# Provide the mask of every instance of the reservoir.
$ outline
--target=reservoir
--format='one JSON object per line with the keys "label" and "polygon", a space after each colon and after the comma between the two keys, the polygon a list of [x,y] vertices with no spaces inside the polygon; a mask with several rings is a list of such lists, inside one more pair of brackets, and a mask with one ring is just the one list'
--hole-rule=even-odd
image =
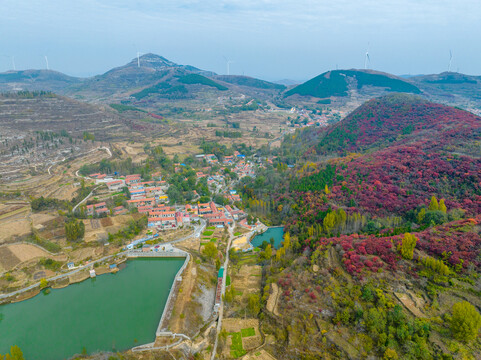
{"label": "reservoir", "polygon": [[65,359],[85,351],[90,354],[99,351],[122,351],[132,347],[154,341],[156,330],[176,274],[186,259],[180,258],[144,259],[128,260],[125,268],[116,274],[107,274],[59,289],[52,289],[48,295],[42,293],[26,301],[0,306],[0,355],[9,352],[11,345],[17,345],[21,348],[26,359],[45,360]]}
{"label": "reservoir", "polygon": [[255,247],[259,247],[263,242],[263,241],[267,241],[269,244],[271,238],[274,238],[274,246],[277,250],[279,248],[281,243],[283,240],[284,232],[284,228],[282,227],[272,227],[263,233],[259,235],[257,235],[251,240],[251,244]]}

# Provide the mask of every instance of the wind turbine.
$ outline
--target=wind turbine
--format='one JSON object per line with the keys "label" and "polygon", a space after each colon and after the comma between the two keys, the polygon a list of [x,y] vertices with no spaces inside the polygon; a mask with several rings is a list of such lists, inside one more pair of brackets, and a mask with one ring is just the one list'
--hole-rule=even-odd
{"label": "wind turbine", "polygon": [[368,62],[370,67],[370,63],[369,48],[369,42],[368,45],[365,55],[365,60],[364,69],[367,69],[368,67]]}
{"label": "wind turbine", "polygon": [[451,70],[452,60],[453,57],[451,49],[449,52],[450,53],[450,57],[448,67],[448,72],[452,71]]}
{"label": "wind turbine", "polygon": [[15,61],[14,56],[11,57],[12,59],[13,70],[16,71]]}
{"label": "wind turbine", "polygon": [[137,60],[138,68],[140,68],[140,57],[141,53],[139,52],[137,52]]}
{"label": "wind turbine", "polygon": [[230,75],[230,64],[234,63],[234,61],[228,60],[224,55],[224,58],[226,62],[227,71],[227,75]]}
{"label": "wind turbine", "polygon": [[47,56],[46,55],[44,56],[46,64],[46,69],[49,70],[49,65]]}

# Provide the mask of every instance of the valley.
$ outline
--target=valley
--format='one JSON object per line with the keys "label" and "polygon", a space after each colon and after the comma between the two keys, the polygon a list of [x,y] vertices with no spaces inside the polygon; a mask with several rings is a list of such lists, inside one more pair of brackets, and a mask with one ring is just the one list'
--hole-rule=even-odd
{"label": "valley", "polygon": [[[158,55],[147,54],[92,78],[74,78],[47,70],[0,73],[0,165],[0,317],[0,328],[15,329],[0,341],[0,353],[7,353],[14,344],[23,349],[26,358],[125,359],[474,359],[481,358],[480,326],[481,204],[481,121],[478,95],[479,78],[453,73],[403,78],[371,70],[339,70],[326,72],[300,85],[286,86],[244,76],[217,74],[188,65],[178,65]],[[32,329],[52,321],[51,330],[22,332],[22,325]],[[64,346],[53,349],[51,341],[62,341]],[[171,270],[161,267],[170,261],[177,263]],[[59,334],[58,327],[78,330]],[[42,318],[32,315],[41,308]]]}

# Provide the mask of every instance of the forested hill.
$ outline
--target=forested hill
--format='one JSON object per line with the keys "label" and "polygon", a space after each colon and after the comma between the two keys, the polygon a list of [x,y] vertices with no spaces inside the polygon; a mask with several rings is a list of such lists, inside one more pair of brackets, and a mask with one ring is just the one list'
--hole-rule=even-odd
{"label": "forested hill", "polygon": [[325,135],[315,148],[319,154],[325,154],[335,152],[343,154],[350,152],[361,152],[374,147],[383,148],[398,143],[405,143],[423,140],[431,142],[439,142],[443,139],[443,144],[456,144],[480,138],[481,119],[471,113],[455,108],[429,102],[417,96],[405,94],[392,94],[368,101],[339,123],[327,129]]}
{"label": "forested hill", "polygon": [[384,89],[389,92],[402,92],[419,94],[420,90],[414,85],[393,75],[370,70],[332,70],[324,73],[304,83],[293,88],[285,93],[286,96],[298,95],[305,96],[309,96],[318,98],[339,97],[348,96],[348,91],[352,89],[360,90],[365,87]]}

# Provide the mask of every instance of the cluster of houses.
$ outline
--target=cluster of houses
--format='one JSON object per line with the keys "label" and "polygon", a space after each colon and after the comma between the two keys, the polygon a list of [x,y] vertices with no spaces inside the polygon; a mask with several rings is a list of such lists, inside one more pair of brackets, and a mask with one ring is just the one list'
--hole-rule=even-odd
{"label": "cluster of houses", "polygon": [[[168,202],[168,197],[166,193],[169,185],[158,176],[156,180],[143,182],[140,174],[127,175],[127,177],[115,179],[104,174],[92,174],[88,177],[95,179],[97,183],[105,183],[110,192],[115,192],[122,191],[126,186],[130,195],[130,200],[127,201],[129,208],[137,208],[139,212],[147,213],[158,204],[162,204]],[[86,206],[86,211],[87,216],[101,216],[111,214],[105,202],[99,203]],[[120,215],[128,213],[128,210],[121,205],[112,209],[112,215]]]}
{"label": "cluster of houses", "polygon": [[[169,199],[166,193],[168,189],[168,183],[162,177],[160,173],[153,174],[153,181],[144,181],[139,173],[116,178],[99,173],[89,175],[90,178],[95,179],[97,183],[105,183],[111,193],[122,191],[127,187],[130,198],[127,202],[129,210],[121,205],[110,210],[105,202],[88,205],[86,209],[87,216],[120,215],[128,213],[130,209],[136,208],[139,213],[148,214],[148,227],[160,230],[174,229],[189,224],[193,221],[197,221],[203,218],[212,226],[227,226],[235,220],[240,220],[247,216],[243,211],[228,205],[223,209],[216,206],[213,202],[190,205],[172,207],[167,205]],[[236,151],[234,155],[225,157],[222,162],[231,168],[240,178],[246,176],[254,176],[255,170],[255,164],[245,159],[245,156]],[[211,167],[200,168],[196,174],[197,180],[207,177],[207,184],[211,187],[220,190],[225,186],[226,182],[222,172],[209,175]],[[214,154],[200,154],[197,158],[205,158],[210,165],[220,162]],[[235,189],[226,193],[228,199],[236,203],[241,200]],[[180,168],[183,164],[177,164]]]}

